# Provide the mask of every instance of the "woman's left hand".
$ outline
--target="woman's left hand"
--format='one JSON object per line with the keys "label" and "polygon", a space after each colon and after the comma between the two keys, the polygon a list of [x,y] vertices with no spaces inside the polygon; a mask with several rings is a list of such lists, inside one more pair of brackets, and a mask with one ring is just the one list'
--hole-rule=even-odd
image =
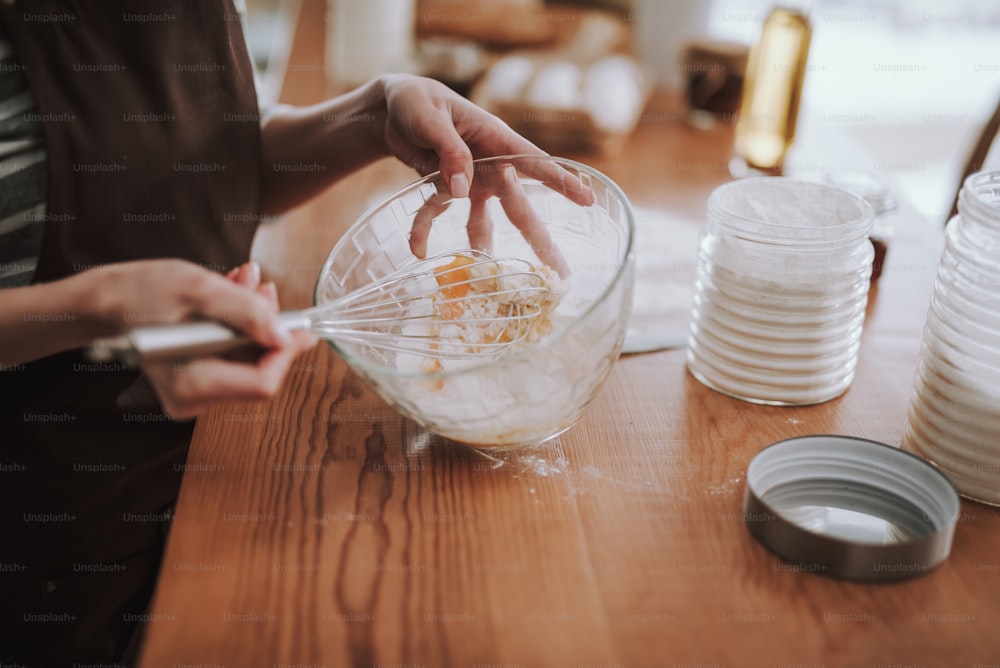
{"label": "woman's left hand", "polygon": [[[543,223],[528,205],[511,168],[494,174],[474,174],[474,159],[511,155],[548,155],[497,117],[434,80],[409,74],[385,74],[346,94],[310,108],[279,107],[273,110],[262,125],[263,168],[262,206],[265,213],[281,213],[316,195],[341,177],[390,154],[425,176],[440,171],[442,177],[437,184],[440,197],[430,200],[415,221],[409,237],[410,248],[417,257],[425,257],[430,224],[445,199],[470,197],[471,209],[469,224],[470,245],[489,251],[490,227],[484,201],[496,195],[512,222],[530,242],[537,255],[558,270],[562,262]],[[584,206],[593,203],[593,193],[570,174],[553,163],[540,162],[531,167],[530,176],[555,187],[566,196]]]}
{"label": "woman's left hand", "polygon": [[[510,221],[517,227],[541,260],[566,276],[568,270],[545,225],[532,209],[517,179],[513,165],[506,165],[497,173],[474,173],[473,159],[510,155],[548,155],[516,132],[500,119],[434,80],[406,75],[387,75],[377,80],[383,87],[386,103],[385,141],[388,148],[396,157],[424,175],[441,171],[439,195],[430,199],[415,217],[409,238],[410,249],[418,257],[424,257],[432,221],[446,206],[446,199],[470,197],[469,240],[472,247],[490,253],[492,225],[486,212],[486,200],[494,195],[499,199]],[[529,175],[551,185],[563,194],[583,206],[593,204],[593,193],[573,176],[553,163],[521,161],[520,168],[532,171]]]}
{"label": "woman's left hand", "polygon": [[473,175],[472,159],[517,154],[546,155],[542,150],[515,132],[503,121],[454,92],[438,81],[409,75],[387,75],[379,78],[384,91],[388,115],[385,130],[385,141],[390,151],[399,159],[424,175],[440,170],[453,197],[467,197]]}

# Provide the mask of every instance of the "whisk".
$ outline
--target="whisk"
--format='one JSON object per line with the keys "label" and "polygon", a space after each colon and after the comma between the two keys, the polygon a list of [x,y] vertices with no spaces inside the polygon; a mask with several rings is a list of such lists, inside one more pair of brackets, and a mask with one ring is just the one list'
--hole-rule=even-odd
{"label": "whisk", "polygon": [[[305,310],[279,313],[280,323],[290,330],[305,330],[339,345],[355,345],[437,359],[446,358],[457,359],[499,355],[529,336],[543,312],[543,303],[551,297],[547,279],[527,261],[516,259],[495,259],[481,251],[466,249],[417,261],[355,291],[324,304]],[[116,362],[133,367],[141,362],[183,359],[225,352],[251,343],[242,333],[221,323],[208,321],[136,328],[120,336],[94,341],[87,351],[88,358],[97,362]]]}

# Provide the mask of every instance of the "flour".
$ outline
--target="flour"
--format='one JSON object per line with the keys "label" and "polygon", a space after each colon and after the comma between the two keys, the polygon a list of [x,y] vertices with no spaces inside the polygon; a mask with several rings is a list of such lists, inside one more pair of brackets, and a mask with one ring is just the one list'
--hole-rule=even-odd
{"label": "flour", "polygon": [[870,208],[853,195],[810,183],[764,178],[726,184],[714,190],[709,203],[710,219],[701,241],[692,310],[692,333],[688,348],[688,366],[694,376],[715,390],[751,401],[778,404],[810,404],[829,400],[846,390],[853,378],[866,307],[873,251],[865,233],[871,226]]}

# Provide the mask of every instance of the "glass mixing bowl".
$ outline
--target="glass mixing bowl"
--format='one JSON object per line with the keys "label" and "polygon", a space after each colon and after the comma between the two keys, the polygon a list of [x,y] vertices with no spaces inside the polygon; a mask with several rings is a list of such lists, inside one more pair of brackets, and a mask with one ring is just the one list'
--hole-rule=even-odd
{"label": "glass mixing bowl", "polygon": [[439,436],[480,448],[510,448],[535,445],[561,434],[578,420],[599,391],[620,351],[631,307],[634,278],[634,216],[629,202],[618,186],[597,170],[572,161],[542,156],[510,156],[476,160],[469,198],[451,198],[438,172],[401,189],[360,217],[332,250],[318,278],[314,298],[316,305],[325,304],[417,261],[409,244],[414,222],[427,231],[427,257],[473,247],[497,258],[517,258],[553,269],[559,274],[558,287],[565,293],[551,317],[553,329],[539,341],[509,349],[497,358],[462,360],[462,364],[414,364],[411,357],[360,343],[331,342],[331,346],[380,396],[406,416]]}

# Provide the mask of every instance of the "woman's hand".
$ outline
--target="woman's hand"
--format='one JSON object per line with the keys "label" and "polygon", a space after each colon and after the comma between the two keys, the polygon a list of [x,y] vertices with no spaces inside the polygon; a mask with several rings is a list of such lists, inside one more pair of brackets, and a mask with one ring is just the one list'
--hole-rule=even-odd
{"label": "woman's hand", "polygon": [[[491,253],[492,224],[486,211],[486,199],[497,197],[509,220],[516,226],[540,259],[565,277],[569,270],[557,247],[553,244],[545,224],[532,208],[518,181],[514,164],[507,165],[498,171],[474,172],[473,159],[511,155],[547,156],[543,151],[513,130],[497,117],[458,95],[437,81],[406,75],[388,75],[379,79],[384,89],[388,116],[385,129],[385,142],[393,154],[423,175],[440,171],[439,197],[431,199],[415,218],[409,239],[411,251],[418,257],[425,257],[428,237],[433,219],[445,209],[449,198],[470,197],[469,239],[471,247]],[[518,160],[516,165],[529,176],[539,179],[583,206],[593,203],[593,193],[568,172],[548,161]]]}
{"label": "woman's hand", "polygon": [[316,338],[306,332],[289,333],[278,326],[275,317],[278,311],[277,293],[273,283],[260,284],[260,271],[256,264],[244,264],[227,275],[233,286],[227,286],[213,279],[201,291],[201,300],[196,310],[185,313],[181,319],[189,319],[193,316],[207,316],[239,328],[267,351],[251,356],[207,357],[185,361],[146,363],[142,368],[156,390],[166,413],[177,419],[184,419],[196,416],[218,401],[238,399],[259,400],[269,399],[277,392],[291,362],[299,353],[315,344]]}
{"label": "woman's hand", "polygon": [[407,75],[386,75],[379,79],[383,88],[388,116],[385,128],[385,142],[392,154],[424,175],[440,170],[453,197],[465,197],[469,195],[473,174],[472,159],[517,154],[546,155],[543,151],[513,130],[498,118],[434,80]]}
{"label": "woman's hand", "polygon": [[[262,200],[264,212],[280,214],[306,201],[345,176],[381,158],[394,156],[423,175],[442,170],[446,188],[453,197],[467,197],[474,179],[472,159],[513,154],[546,155],[542,150],[515,132],[501,120],[435,80],[411,75],[393,74],[379,77],[348,93],[309,107],[276,106],[262,122]],[[561,180],[560,171],[554,168],[548,176]]]}
{"label": "woman's hand", "polygon": [[[348,174],[390,154],[424,175],[440,170],[439,199],[430,202],[410,233],[410,247],[415,256],[424,258],[431,219],[453,198],[470,197],[472,210],[469,226],[470,245],[487,250],[492,233],[485,211],[485,200],[497,196],[512,223],[520,230],[540,259],[564,274],[566,268],[543,223],[531,208],[511,169],[493,174],[474,174],[473,159],[509,155],[546,156],[542,150],[512,130],[506,123],[433,79],[393,73],[382,76],[346,94],[315,106],[300,108],[280,106],[272,110],[262,125],[263,172],[262,201],[265,212],[281,213],[305,201]],[[550,162],[539,161],[534,167],[524,160],[520,168],[583,206],[593,203],[593,193],[567,171]]]}

